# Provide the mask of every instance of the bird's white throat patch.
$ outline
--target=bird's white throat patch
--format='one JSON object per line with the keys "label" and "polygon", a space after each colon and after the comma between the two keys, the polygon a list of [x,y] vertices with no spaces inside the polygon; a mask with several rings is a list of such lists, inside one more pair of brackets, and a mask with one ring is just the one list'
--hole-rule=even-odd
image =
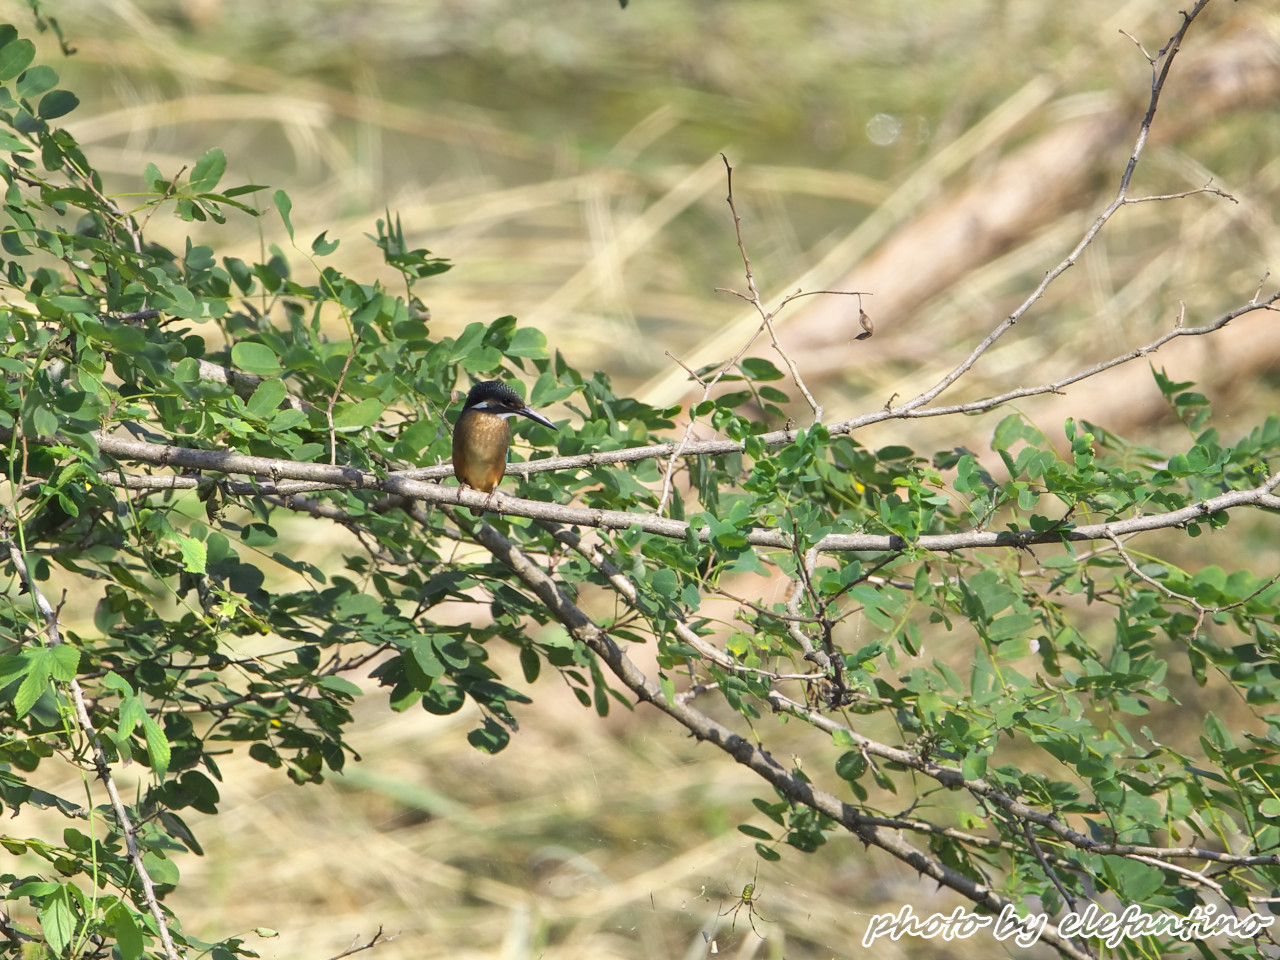
{"label": "bird's white throat patch", "polygon": [[490,401],[486,400],[474,405],[471,409],[480,411],[507,419],[517,416],[517,412],[506,410],[498,410],[494,409]]}

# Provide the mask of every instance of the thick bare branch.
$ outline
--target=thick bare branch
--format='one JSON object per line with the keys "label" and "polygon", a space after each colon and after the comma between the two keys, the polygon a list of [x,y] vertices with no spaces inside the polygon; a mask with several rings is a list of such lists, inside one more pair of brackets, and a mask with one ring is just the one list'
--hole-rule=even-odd
{"label": "thick bare branch", "polygon": [[[424,502],[487,508],[503,514],[613,530],[637,529],[669,538],[683,539],[688,535],[689,523],[652,515],[561,505],[504,496],[496,498],[467,489],[381,475],[351,467],[306,463],[217,451],[195,450],[113,437],[98,438],[101,451],[116,458],[174,467],[269,477],[276,482],[283,478],[328,484],[335,488],[378,491]],[[980,548],[1025,547],[1033,544],[1088,541],[1185,525],[1218,512],[1248,506],[1272,510],[1280,509],[1280,498],[1273,493],[1280,480],[1280,473],[1251,489],[1230,492],[1190,504],[1182,509],[1098,524],[1063,525],[1046,530],[980,531],[922,536],[910,542],[898,535],[854,534],[829,534],[810,546],[820,552],[901,551],[909,547],[938,552]],[[753,546],[791,550],[791,541],[782,530],[757,528],[744,534]],[[56,438],[26,437],[26,441],[50,446],[58,442]],[[261,493],[276,493],[269,483],[262,484]],[[698,531],[699,540],[710,541],[707,529]],[[0,438],[9,439],[11,432],[0,428]]]}

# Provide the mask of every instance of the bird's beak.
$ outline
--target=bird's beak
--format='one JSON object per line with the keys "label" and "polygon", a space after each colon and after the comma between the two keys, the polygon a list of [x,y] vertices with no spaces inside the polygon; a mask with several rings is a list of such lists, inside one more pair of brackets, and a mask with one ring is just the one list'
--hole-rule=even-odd
{"label": "bird's beak", "polygon": [[517,413],[540,424],[552,429],[556,429],[555,424],[547,418],[536,412],[527,406],[518,409]]}

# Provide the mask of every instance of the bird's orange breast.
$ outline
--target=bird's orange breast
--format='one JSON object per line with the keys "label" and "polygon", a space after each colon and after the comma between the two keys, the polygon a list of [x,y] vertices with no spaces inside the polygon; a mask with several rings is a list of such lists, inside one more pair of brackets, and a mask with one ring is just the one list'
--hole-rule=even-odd
{"label": "bird's orange breast", "polygon": [[461,483],[481,492],[490,492],[498,485],[505,471],[511,432],[506,418],[479,411],[464,411],[454,427],[452,446],[454,471]]}

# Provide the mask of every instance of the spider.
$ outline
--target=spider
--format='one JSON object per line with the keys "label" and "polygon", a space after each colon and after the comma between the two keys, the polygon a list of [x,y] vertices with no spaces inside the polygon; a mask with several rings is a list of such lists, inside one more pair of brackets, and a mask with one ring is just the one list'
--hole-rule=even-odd
{"label": "spider", "polygon": [[774,922],[764,917],[755,909],[759,901],[759,897],[756,892],[757,887],[758,865],[753,876],[753,881],[745,885],[737,902],[726,908],[718,915],[722,917],[731,914],[731,930],[736,930],[736,919],[741,909],[745,906],[748,911],[748,919],[753,930],[760,939],[765,939],[755,926],[755,919],[759,918],[763,922]]}

